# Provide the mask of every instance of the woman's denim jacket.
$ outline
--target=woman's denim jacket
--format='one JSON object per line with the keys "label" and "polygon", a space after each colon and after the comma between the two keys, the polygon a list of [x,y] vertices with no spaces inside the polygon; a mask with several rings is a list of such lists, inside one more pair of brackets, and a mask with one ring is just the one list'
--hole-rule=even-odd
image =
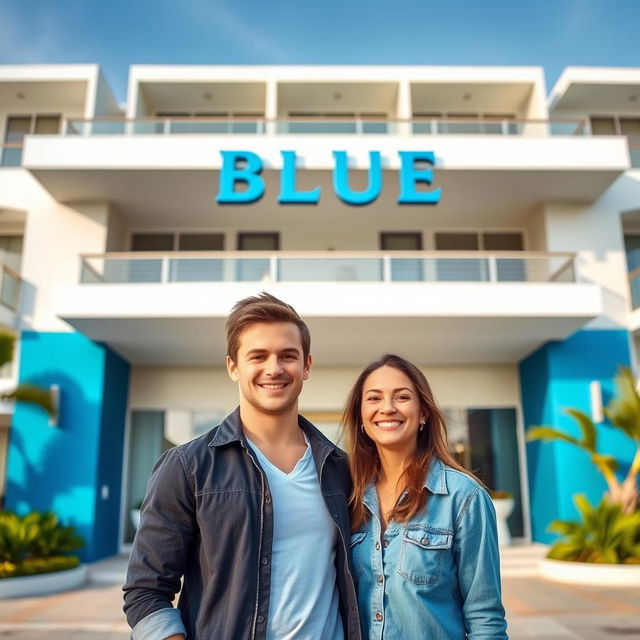
{"label": "woman's denim jacket", "polygon": [[507,640],[505,619],[501,598],[499,557],[494,509],[488,494],[474,479],[434,459],[426,479],[427,506],[408,523],[390,522],[382,537],[376,492],[373,484],[366,489],[364,503],[372,516],[360,530],[352,534],[351,550],[354,567],[363,637],[372,640],[417,640],[422,638],[432,640]]}

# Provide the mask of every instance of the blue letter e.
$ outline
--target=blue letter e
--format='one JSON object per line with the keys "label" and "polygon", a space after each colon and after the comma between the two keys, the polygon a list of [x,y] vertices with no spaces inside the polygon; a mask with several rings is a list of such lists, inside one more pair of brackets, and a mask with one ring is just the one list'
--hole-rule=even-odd
{"label": "blue letter e", "polygon": [[[262,170],[262,161],[257,154],[247,151],[221,151],[223,162],[219,177],[219,191],[216,201],[220,203],[251,203],[261,198],[265,189],[264,181],[259,175]],[[248,187],[243,191],[235,191],[236,183],[243,183]],[[245,166],[238,167],[238,162],[242,162]]]}
{"label": "blue letter e", "polygon": [[431,191],[416,191],[416,184],[420,182],[431,185],[433,178],[433,171],[430,169],[417,169],[415,165],[418,162],[426,162],[433,165],[435,161],[434,153],[431,151],[398,151],[401,159],[400,180],[400,191],[398,199],[398,204],[435,204],[440,201],[441,193],[441,188]]}

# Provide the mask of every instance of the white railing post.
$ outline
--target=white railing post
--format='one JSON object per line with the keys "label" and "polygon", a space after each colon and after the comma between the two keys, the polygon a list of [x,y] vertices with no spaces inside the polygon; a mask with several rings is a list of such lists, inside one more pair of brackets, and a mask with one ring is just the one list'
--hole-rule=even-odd
{"label": "white railing post", "polygon": [[388,255],[384,255],[383,258],[383,282],[392,282],[392,270],[391,257]]}
{"label": "white railing post", "polygon": [[278,256],[272,255],[269,261],[269,271],[270,279],[273,283],[278,281]]}
{"label": "white railing post", "polygon": [[163,256],[161,260],[161,272],[160,283],[169,283],[169,256]]}
{"label": "white railing post", "polygon": [[495,255],[488,256],[489,280],[491,282],[497,282],[498,280],[497,263],[497,259]]}
{"label": "white railing post", "polygon": [[171,122],[169,119],[165,119],[163,122],[163,134],[168,135],[170,132],[170,126]]}

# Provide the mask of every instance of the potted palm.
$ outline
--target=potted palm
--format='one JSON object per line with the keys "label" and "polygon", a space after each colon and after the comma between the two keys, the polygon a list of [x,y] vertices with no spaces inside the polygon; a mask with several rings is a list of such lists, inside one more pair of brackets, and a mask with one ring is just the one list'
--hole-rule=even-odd
{"label": "potted palm", "polygon": [[142,501],[138,501],[130,510],[130,514],[131,522],[135,530],[139,529],[140,520],[140,516],[142,504]]}
{"label": "potted palm", "polygon": [[489,493],[493,503],[496,515],[498,539],[498,543],[500,547],[511,546],[511,534],[508,525],[508,518],[513,511],[515,502],[511,493],[505,491],[497,490]]}
{"label": "potted palm", "polygon": [[582,494],[575,496],[574,501],[581,517],[579,521],[554,521],[548,529],[562,536],[551,548],[541,566],[542,574],[562,581],[608,585],[615,584],[640,584],[640,520],[638,482],[640,467],[640,399],[635,378],[629,368],[621,368],[615,380],[617,393],[604,412],[611,426],[625,434],[634,448],[631,464],[622,479],[618,474],[619,464],[615,457],[600,451],[598,445],[598,431],[590,416],[576,409],[566,409],[567,414],[576,421],[581,433],[579,438],[549,426],[534,426],[528,433],[528,440],[564,441],[580,448],[587,454],[607,484],[607,491],[599,505],[593,507]]}

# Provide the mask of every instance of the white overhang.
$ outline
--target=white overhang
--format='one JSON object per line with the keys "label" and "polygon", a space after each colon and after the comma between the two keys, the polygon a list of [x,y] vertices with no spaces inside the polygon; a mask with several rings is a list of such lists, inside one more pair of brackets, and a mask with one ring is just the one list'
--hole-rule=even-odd
{"label": "white overhang", "polygon": [[[453,215],[461,222],[466,214],[472,220],[522,222],[540,202],[556,200],[589,202],[597,199],[630,164],[626,140],[620,137],[567,137],[532,138],[504,136],[318,136],[212,136],[94,136],[90,137],[28,136],[22,163],[59,202],[109,201],[130,224],[169,223],[179,210],[185,221],[200,224],[213,216],[220,221],[243,210],[243,215],[260,217],[277,211],[285,218],[303,210],[313,216],[313,207],[277,205],[283,150],[295,150],[298,158],[298,189],[322,187],[321,201],[316,210],[332,217],[355,211],[335,197],[332,184],[333,150],[347,150],[354,175],[350,177],[354,188],[366,186],[370,150],[380,151],[383,159],[383,190],[376,203],[354,210],[376,216],[397,207],[399,150],[434,151],[436,158],[433,187],[442,187],[442,198],[436,207],[427,207],[435,223]],[[250,150],[263,158],[266,192],[260,201],[245,205],[217,205],[216,200],[220,167],[222,162],[221,150]],[[426,207],[404,207],[403,216],[411,209],[424,211]]]}
{"label": "white overhang", "polygon": [[568,67],[563,72],[552,89],[549,98],[549,113],[557,111],[596,113],[600,111],[605,114],[617,112],[621,110],[640,110],[640,68],[606,68]]}
{"label": "white overhang", "polygon": [[385,350],[403,353],[415,361],[436,364],[465,363],[515,363],[549,340],[562,340],[602,312],[601,289],[594,284],[550,283],[271,283],[225,283],[83,285],[60,287],[57,291],[55,309],[58,316],[91,339],[106,343],[132,363],[148,365],[210,365],[224,360],[224,320],[236,300],[265,289],[292,304],[308,322],[313,336],[313,351],[316,362],[323,365],[361,364]]}

